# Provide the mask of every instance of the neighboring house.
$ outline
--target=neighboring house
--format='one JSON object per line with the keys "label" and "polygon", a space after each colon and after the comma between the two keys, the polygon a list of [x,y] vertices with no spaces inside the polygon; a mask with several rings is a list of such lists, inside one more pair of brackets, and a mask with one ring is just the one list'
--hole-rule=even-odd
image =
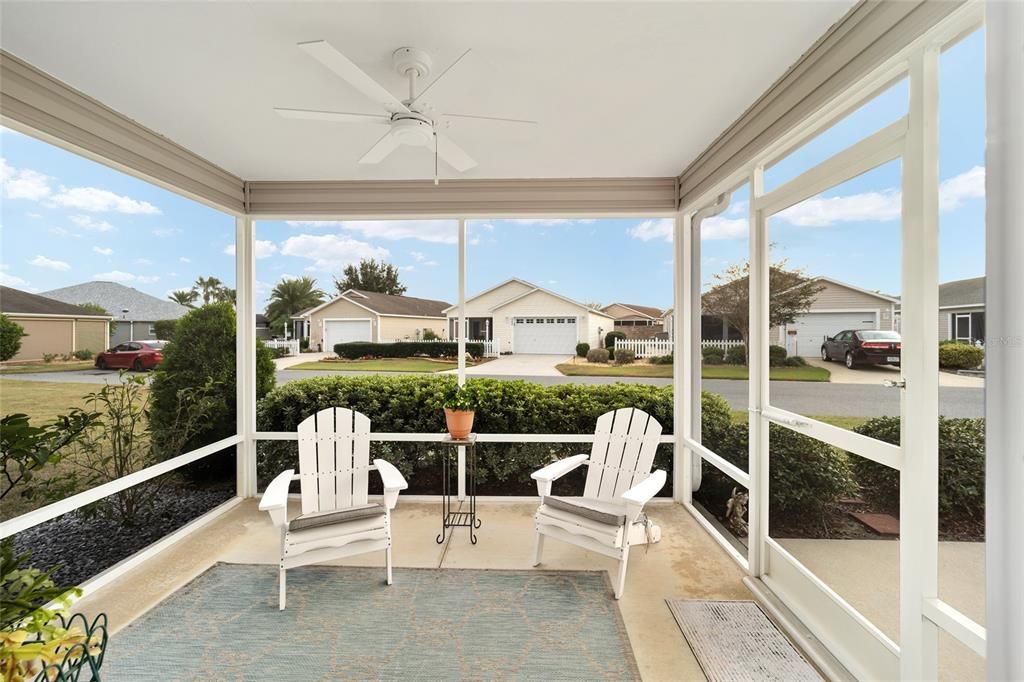
{"label": "neighboring house", "polygon": [[[985,277],[977,277],[943,283],[939,285],[938,300],[938,339],[943,340],[951,339],[966,343],[985,344]],[[898,326],[901,311],[898,307],[896,313]]]}
{"label": "neighboring house", "polygon": [[600,310],[614,319],[613,325],[614,331],[623,332],[629,339],[641,339],[652,338],[661,333],[667,331],[665,324],[665,311],[655,307],[623,303],[613,303]]}
{"label": "neighboring house", "polygon": [[78,350],[87,350],[98,353],[110,347],[108,336],[111,316],[98,314],[71,304],[0,285],[0,312],[24,328],[27,335],[22,338],[20,350],[12,360],[39,360],[49,354],[66,355]]}
{"label": "neighboring house", "polygon": [[[600,345],[602,335],[613,329],[614,320],[610,315],[558,294],[515,277],[466,299],[467,340],[498,340],[499,352],[531,354],[574,354],[577,343],[584,342],[596,347]],[[458,306],[451,306],[444,311],[448,317],[448,329],[451,338],[458,338],[457,328],[459,313]]]}
{"label": "neighboring house", "polygon": [[256,314],[255,319],[255,330],[256,338],[264,340],[270,339],[272,335],[270,327],[270,323],[266,316],[262,314]]}
{"label": "neighboring house", "polygon": [[300,337],[309,336],[311,348],[331,351],[335,344],[356,341],[384,342],[421,339],[424,329],[430,329],[440,337],[444,335],[446,326],[445,308],[449,306],[448,302],[350,289],[333,299],[292,317],[293,323],[304,332]]}
{"label": "neighboring house", "polygon": [[824,287],[806,312],[797,316],[793,323],[770,329],[770,343],[784,346],[790,355],[809,356],[818,356],[824,338],[849,329],[868,329],[895,330],[895,312],[900,302],[898,298],[877,292],[864,289],[826,277],[816,277],[809,280]]}
{"label": "neighboring house", "polygon": [[44,292],[44,296],[75,305],[91,303],[101,306],[112,316],[117,323],[110,336],[110,347],[132,340],[151,340],[156,338],[154,323],[159,320],[179,319],[188,312],[189,308],[168,300],[158,298],[122,284],[106,281],[92,281]]}

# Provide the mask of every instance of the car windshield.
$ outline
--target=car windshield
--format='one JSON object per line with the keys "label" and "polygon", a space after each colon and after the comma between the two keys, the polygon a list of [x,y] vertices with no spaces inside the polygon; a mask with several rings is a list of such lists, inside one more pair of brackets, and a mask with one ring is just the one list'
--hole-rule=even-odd
{"label": "car windshield", "polygon": [[878,340],[899,341],[901,338],[899,333],[890,331],[861,331],[857,332],[861,339],[866,340]]}

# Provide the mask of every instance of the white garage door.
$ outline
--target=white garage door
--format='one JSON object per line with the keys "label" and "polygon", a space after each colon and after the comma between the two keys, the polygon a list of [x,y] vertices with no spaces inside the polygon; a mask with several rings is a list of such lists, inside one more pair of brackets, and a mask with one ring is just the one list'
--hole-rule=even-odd
{"label": "white garage door", "polygon": [[833,336],[841,331],[851,329],[876,329],[876,312],[845,313],[808,313],[798,316],[794,323],[784,328],[786,349],[789,355],[815,357],[819,355],[823,339],[827,336]]}
{"label": "white garage door", "polygon": [[372,329],[370,320],[326,320],[324,332],[324,351],[333,351],[335,344],[357,341],[372,341]]}
{"label": "white garage door", "polygon": [[538,318],[532,317],[520,317],[514,319],[513,338],[513,352],[525,354],[574,354],[578,336],[576,319],[571,317]]}

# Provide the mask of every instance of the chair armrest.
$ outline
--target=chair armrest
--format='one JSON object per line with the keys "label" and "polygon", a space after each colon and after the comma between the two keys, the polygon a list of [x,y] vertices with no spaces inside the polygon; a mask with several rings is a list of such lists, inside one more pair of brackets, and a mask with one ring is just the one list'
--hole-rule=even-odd
{"label": "chair armrest", "polygon": [[374,463],[381,477],[383,483],[385,504],[388,510],[393,509],[397,504],[399,491],[407,489],[408,485],[407,482],[398,469],[384,459],[375,459]]}
{"label": "chair armrest", "polygon": [[577,468],[585,463],[589,459],[589,455],[585,454],[578,454],[552,463],[538,470],[531,474],[531,478],[537,481],[538,489],[538,494],[542,497],[549,495],[552,482]]}
{"label": "chair armrest", "polygon": [[630,525],[636,520],[646,503],[652,499],[665,485],[668,476],[664,470],[657,470],[646,479],[623,493],[621,497],[627,504],[627,521]]}
{"label": "chair armrest", "polygon": [[277,526],[287,526],[287,507],[289,486],[294,476],[294,470],[290,469],[283,472],[273,479],[266,489],[259,505],[260,511],[269,511],[273,523]]}

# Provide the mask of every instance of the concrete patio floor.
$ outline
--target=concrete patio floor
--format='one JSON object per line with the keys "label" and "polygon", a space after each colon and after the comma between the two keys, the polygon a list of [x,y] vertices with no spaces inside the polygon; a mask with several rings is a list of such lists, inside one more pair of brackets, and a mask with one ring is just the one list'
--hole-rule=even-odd
{"label": "concrete patio floor", "polygon": [[[742,572],[681,506],[667,503],[650,505],[649,515],[663,527],[663,540],[649,548],[636,547],[631,554],[627,586],[619,605],[641,673],[645,680],[701,680],[705,678],[666,605],[665,598],[752,599],[741,582]],[[256,500],[247,500],[111,584],[77,602],[75,610],[91,614],[107,612],[114,634],[112,646],[117,647],[116,632],[217,562],[277,564],[280,539],[265,513],[258,512]],[[537,505],[526,503],[480,503],[478,507],[483,526],[478,532],[478,545],[471,545],[465,529],[459,529],[441,546],[434,541],[440,526],[440,503],[401,501],[394,514],[394,562],[400,567],[531,569],[533,547],[532,517]],[[546,545],[543,569],[582,570],[606,569],[614,575],[615,563],[609,559],[551,539]],[[380,566],[383,578],[383,554],[376,553],[330,563],[347,565]]]}

